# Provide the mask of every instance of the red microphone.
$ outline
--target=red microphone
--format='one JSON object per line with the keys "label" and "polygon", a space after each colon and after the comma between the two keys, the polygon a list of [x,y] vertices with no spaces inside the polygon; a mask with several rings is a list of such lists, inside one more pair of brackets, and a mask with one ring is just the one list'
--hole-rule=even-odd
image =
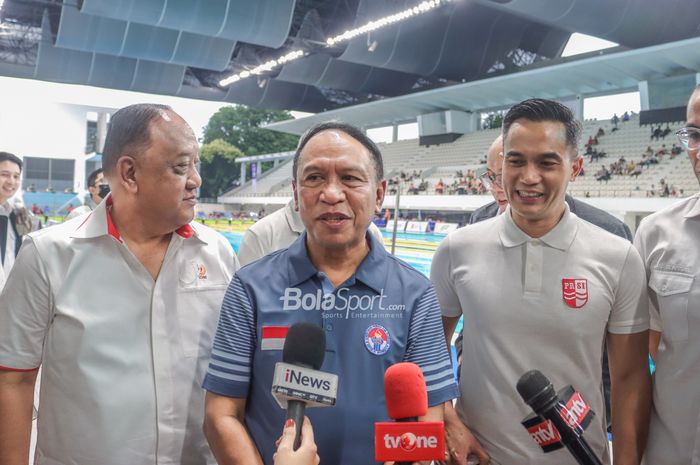
{"label": "red microphone", "polygon": [[396,422],[385,422],[375,423],[375,460],[380,462],[393,461],[404,463],[432,460],[445,460],[444,422],[419,422],[417,418],[427,413],[428,405],[426,385],[422,370],[414,363],[398,363],[388,368],[385,374],[384,381],[385,396],[388,414]]}

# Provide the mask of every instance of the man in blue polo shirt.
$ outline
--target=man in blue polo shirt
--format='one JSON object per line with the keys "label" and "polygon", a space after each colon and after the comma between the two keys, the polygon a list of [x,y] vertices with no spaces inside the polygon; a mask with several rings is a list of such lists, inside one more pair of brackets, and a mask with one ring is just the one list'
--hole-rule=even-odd
{"label": "man in blue polo shirt", "polygon": [[301,321],[317,323],[326,330],[326,353],[322,370],[340,376],[336,407],[306,411],[314,427],[320,457],[324,463],[353,465],[373,463],[373,423],[387,420],[382,380],[387,367],[404,360],[418,364],[426,375],[429,403],[428,420],[442,420],[443,403],[458,395],[442,333],[439,306],[431,283],[414,269],[388,254],[381,243],[365,232],[374,214],[381,208],[386,187],[381,156],[375,144],[356,127],[333,122],[312,127],[301,139],[295,155],[293,170],[294,199],[307,231],[288,248],[271,254],[241,269],[231,282],[223,304],[208,373],[203,384],[207,393],[205,432],[219,463],[270,464],[285,416],[270,393],[275,362],[280,362],[286,328]]}

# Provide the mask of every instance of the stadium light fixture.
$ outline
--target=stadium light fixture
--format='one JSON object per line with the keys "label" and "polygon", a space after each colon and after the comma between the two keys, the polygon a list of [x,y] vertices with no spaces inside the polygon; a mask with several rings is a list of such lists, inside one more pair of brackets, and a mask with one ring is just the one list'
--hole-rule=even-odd
{"label": "stadium light fixture", "polygon": [[[415,6],[399,12],[370,22],[360,27],[346,31],[341,34],[326,40],[326,47],[330,48],[340,43],[346,42],[356,37],[428,12],[436,8],[445,5],[453,0],[426,0]],[[301,58],[310,54],[310,52],[303,50],[295,50],[277,59],[268,61],[250,70],[246,70],[228,77],[219,82],[220,86],[225,87],[238,81],[270,71],[284,64]],[[3,0],[0,0],[1,5]]]}

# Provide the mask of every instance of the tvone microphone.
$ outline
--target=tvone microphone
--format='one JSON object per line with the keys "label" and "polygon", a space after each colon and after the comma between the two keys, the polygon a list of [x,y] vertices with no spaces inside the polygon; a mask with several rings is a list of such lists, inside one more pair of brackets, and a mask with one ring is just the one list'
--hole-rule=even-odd
{"label": "tvone microphone", "polygon": [[385,396],[388,416],[396,422],[375,422],[375,460],[380,462],[389,461],[398,461],[397,465],[426,460],[445,460],[444,422],[418,422],[418,417],[426,415],[428,407],[428,402],[425,379],[421,370],[415,363],[399,363],[389,367],[385,373],[384,382]]}
{"label": "tvone microphone", "polygon": [[272,393],[281,408],[286,409],[286,419],[293,419],[295,423],[295,433],[294,450],[298,450],[301,440],[301,429],[306,407],[323,407],[335,405],[337,395],[338,379],[337,375],[319,371],[325,355],[325,333],[320,326],[310,323],[299,323],[290,327],[284,342],[282,358],[283,362],[276,362],[272,387]]}
{"label": "tvone microphone", "polygon": [[593,413],[583,400],[580,394],[569,388],[565,389],[562,393],[568,393],[566,397],[562,399],[555,391],[550,381],[538,370],[532,370],[522,376],[515,387],[523,399],[544,422],[534,420],[530,426],[526,425],[528,418],[523,423],[534,438],[546,452],[560,448],[559,442],[565,446],[580,465],[603,465],[601,461],[592,450],[583,436],[584,429],[590,423]]}

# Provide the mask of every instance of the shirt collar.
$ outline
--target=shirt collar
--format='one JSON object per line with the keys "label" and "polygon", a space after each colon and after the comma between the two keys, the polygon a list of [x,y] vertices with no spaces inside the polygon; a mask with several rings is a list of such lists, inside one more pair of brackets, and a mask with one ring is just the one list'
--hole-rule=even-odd
{"label": "shirt collar", "polygon": [[[121,236],[113,223],[110,211],[113,201],[111,192],[87,217],[71,234],[71,238],[93,238],[108,235],[112,237],[116,240],[122,242]],[[204,242],[193,227],[189,224],[185,224],[175,230],[178,235],[185,239],[195,236]]]}
{"label": "shirt collar", "polygon": [[[367,231],[366,238],[369,242],[370,251],[360,264],[352,277],[348,280],[350,285],[357,280],[379,293],[384,288],[387,279],[388,255],[383,244]],[[309,259],[306,243],[307,233],[303,232],[300,237],[288,248],[289,263],[288,267],[291,287],[297,285],[316,275],[318,271]]]}
{"label": "shirt collar", "polygon": [[693,195],[693,205],[684,216],[686,218],[691,218],[695,217],[700,216],[700,193]]}
{"label": "shirt collar", "polygon": [[0,215],[9,216],[10,214],[13,210],[10,204],[9,200],[2,203],[0,203]]}
{"label": "shirt collar", "polygon": [[299,214],[295,209],[294,204],[294,199],[285,206],[285,216],[289,226],[293,232],[300,234],[305,231],[305,226],[303,223]]}
{"label": "shirt collar", "polygon": [[[557,225],[545,235],[539,238],[539,240],[551,247],[564,251],[570,247],[577,233],[578,226],[575,215],[571,213],[568,204],[565,204],[565,211],[561,219]],[[513,221],[510,204],[502,216],[500,214],[501,227],[499,233],[503,247],[515,247],[534,239],[519,228]]]}

